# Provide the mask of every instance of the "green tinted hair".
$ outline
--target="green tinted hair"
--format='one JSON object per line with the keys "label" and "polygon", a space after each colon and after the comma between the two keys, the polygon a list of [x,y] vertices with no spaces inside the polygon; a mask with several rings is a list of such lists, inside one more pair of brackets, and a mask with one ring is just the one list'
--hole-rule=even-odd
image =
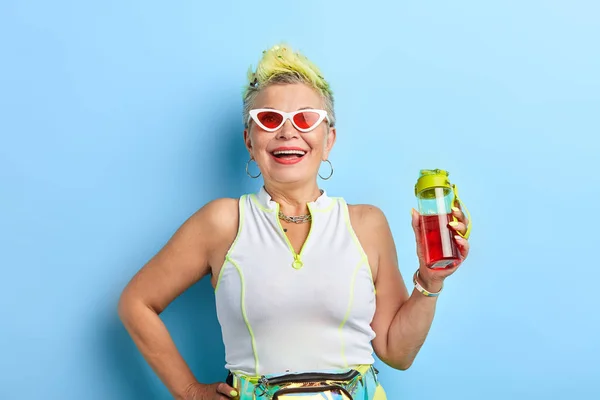
{"label": "green tinted hair", "polygon": [[247,76],[248,80],[243,93],[243,118],[244,126],[247,127],[249,111],[253,106],[254,100],[260,91],[271,84],[294,84],[301,83],[313,88],[323,97],[325,110],[327,111],[331,126],[335,125],[334,101],[333,94],[329,84],[323,77],[319,68],[304,55],[285,44],[278,44],[269,49],[264,51],[255,71],[250,68]]}

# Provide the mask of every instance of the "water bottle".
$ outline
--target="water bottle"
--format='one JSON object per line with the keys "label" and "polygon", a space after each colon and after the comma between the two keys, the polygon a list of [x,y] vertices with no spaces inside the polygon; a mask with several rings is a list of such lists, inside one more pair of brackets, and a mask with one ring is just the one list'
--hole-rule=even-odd
{"label": "water bottle", "polygon": [[[458,192],[455,185],[451,184],[448,178],[449,172],[439,169],[429,170],[425,169],[420,171],[420,175],[415,186],[415,194],[417,199],[421,225],[423,255],[427,268],[438,269],[451,268],[461,263],[461,257],[454,236],[458,233],[450,227],[449,222],[458,220],[451,214],[456,202],[461,203],[464,212],[466,209],[458,197]],[[471,221],[468,217],[469,229]]]}

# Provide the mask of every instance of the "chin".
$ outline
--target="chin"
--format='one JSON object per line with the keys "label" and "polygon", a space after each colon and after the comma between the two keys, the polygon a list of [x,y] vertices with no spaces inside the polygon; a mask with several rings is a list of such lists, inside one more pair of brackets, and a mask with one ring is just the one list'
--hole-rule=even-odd
{"label": "chin", "polygon": [[310,180],[312,175],[308,173],[308,171],[301,170],[297,170],[279,171],[273,171],[270,175],[271,179],[279,183],[293,183],[305,181]]}

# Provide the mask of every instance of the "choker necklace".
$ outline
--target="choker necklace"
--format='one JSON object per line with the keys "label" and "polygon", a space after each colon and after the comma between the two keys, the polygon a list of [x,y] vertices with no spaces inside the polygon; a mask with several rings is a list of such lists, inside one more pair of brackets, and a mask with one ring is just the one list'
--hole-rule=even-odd
{"label": "choker necklace", "polygon": [[[307,214],[296,216],[288,216],[279,211],[278,216],[281,219],[287,222],[299,224],[309,222],[313,219],[311,214]],[[324,191],[320,188],[320,195],[323,195]]]}
{"label": "choker necklace", "polygon": [[312,220],[312,218],[311,214],[308,214],[296,216],[288,216],[284,215],[280,210],[278,214],[278,215],[280,219],[281,219],[287,222],[299,224],[300,223],[304,223],[308,222]]}

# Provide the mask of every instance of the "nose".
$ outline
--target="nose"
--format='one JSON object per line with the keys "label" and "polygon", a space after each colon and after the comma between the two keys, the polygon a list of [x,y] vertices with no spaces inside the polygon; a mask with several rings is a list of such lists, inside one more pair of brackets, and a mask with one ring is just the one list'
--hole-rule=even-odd
{"label": "nose", "polygon": [[295,128],[290,120],[288,119],[281,128],[277,136],[278,138],[285,139],[297,138],[299,137],[299,133]]}

